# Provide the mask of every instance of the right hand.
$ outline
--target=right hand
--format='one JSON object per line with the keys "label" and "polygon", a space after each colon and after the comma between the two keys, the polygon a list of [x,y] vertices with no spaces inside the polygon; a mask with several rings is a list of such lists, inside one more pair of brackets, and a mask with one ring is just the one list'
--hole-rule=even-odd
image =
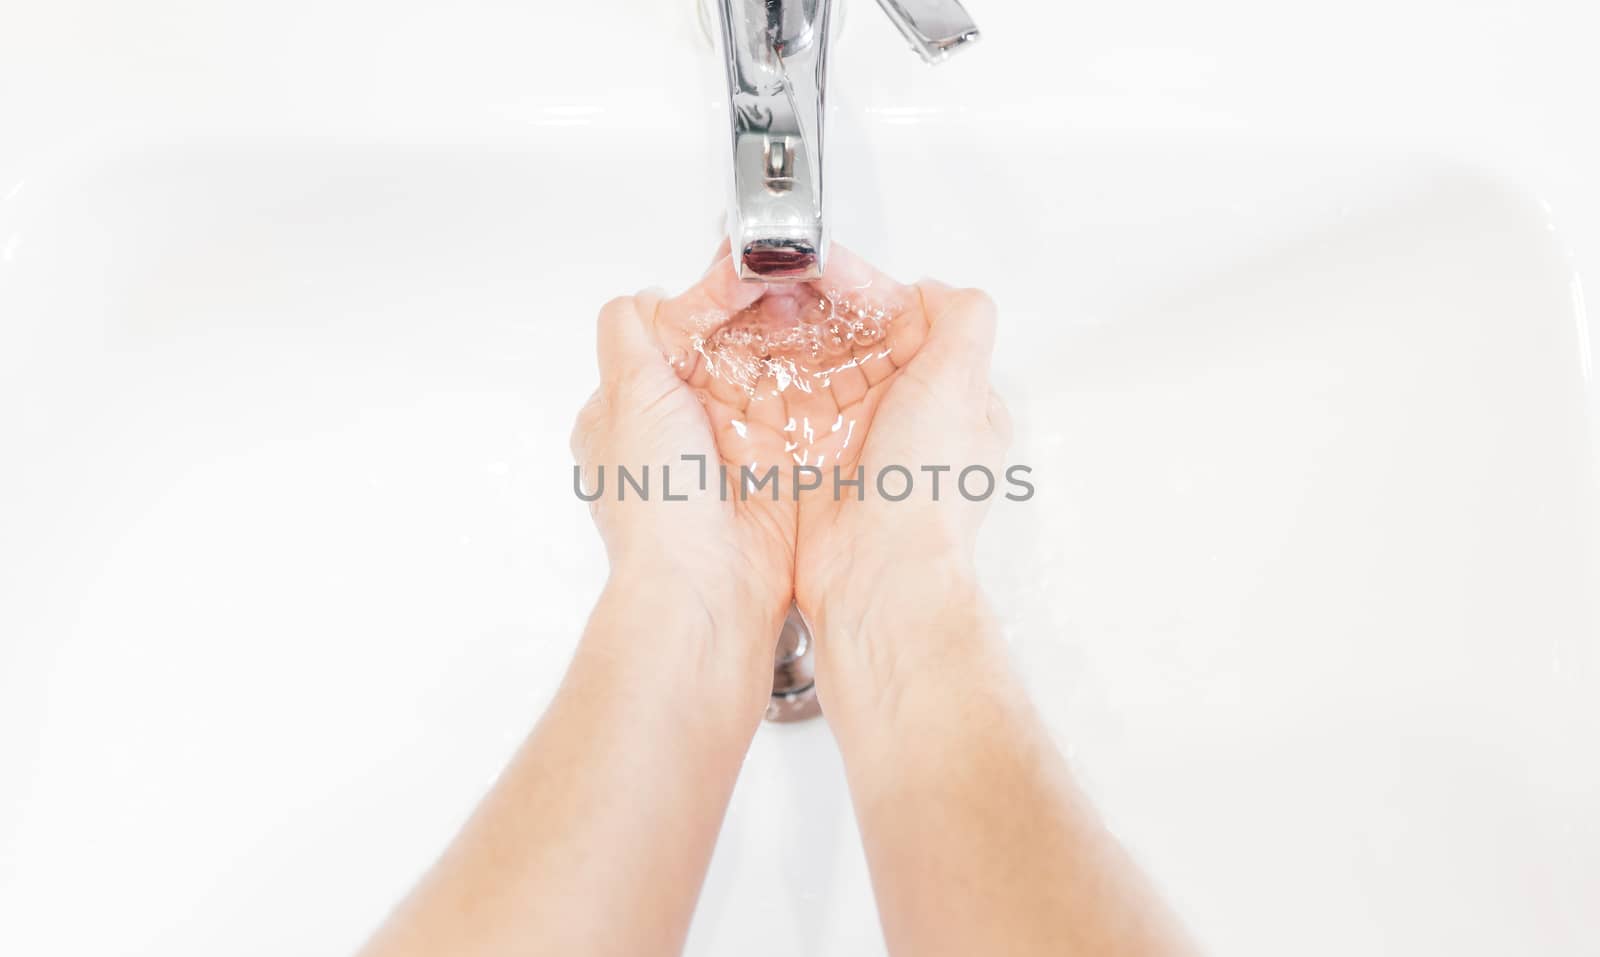
{"label": "right hand", "polygon": [[[818,688],[826,710],[838,708],[851,687],[876,698],[887,693],[886,683],[901,678],[931,653],[926,636],[950,631],[938,623],[983,616],[974,563],[976,535],[990,500],[969,501],[956,488],[963,468],[982,465],[996,478],[995,496],[1004,493],[1003,459],[1010,441],[1010,419],[990,386],[989,374],[996,324],[996,307],[985,293],[926,281],[907,288],[875,273],[836,247],[835,256],[875,300],[900,303],[902,311],[890,329],[892,372],[870,386],[853,408],[840,409],[863,438],[840,457],[841,470],[847,479],[863,468],[867,487],[861,501],[848,488],[835,500],[831,480],[801,499],[795,566],[795,598],[818,634]],[[912,493],[901,502],[880,495],[875,480],[886,468],[885,490],[898,495],[906,484],[896,465],[912,473]],[[976,495],[987,482],[976,473],[968,486]],[[923,467],[949,466],[935,476]]]}

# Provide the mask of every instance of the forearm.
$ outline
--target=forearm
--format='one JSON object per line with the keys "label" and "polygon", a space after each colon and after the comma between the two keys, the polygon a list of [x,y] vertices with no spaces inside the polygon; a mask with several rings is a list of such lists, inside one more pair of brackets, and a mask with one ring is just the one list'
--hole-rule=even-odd
{"label": "forearm", "polygon": [[[766,694],[758,666],[743,656],[719,655],[707,610],[619,584],[607,587],[561,688],[543,718],[432,872],[368,947],[368,957],[431,955],[486,957],[517,954],[669,955],[679,953],[728,798]],[[733,611],[711,610],[727,622],[741,618]]]}
{"label": "forearm", "polygon": [[894,954],[1165,954],[1186,952],[1180,932],[1078,790],[1009,666],[992,619],[973,585],[946,580],[932,593],[948,596],[933,607],[873,612],[858,635],[836,624],[820,626],[819,652],[831,653],[818,676],[826,710],[841,747],[872,873],[886,939]]}

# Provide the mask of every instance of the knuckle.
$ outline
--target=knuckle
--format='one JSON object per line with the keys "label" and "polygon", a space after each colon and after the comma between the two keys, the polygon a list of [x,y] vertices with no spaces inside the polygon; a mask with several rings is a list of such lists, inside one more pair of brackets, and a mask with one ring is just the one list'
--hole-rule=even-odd
{"label": "knuckle", "polygon": [[606,302],[600,310],[600,317],[603,322],[614,322],[631,317],[635,309],[635,299],[631,296],[618,296]]}
{"label": "knuckle", "polygon": [[997,393],[990,391],[988,400],[987,417],[989,426],[1002,443],[1009,446],[1012,440],[1014,432],[1013,420],[1009,409],[1004,400]]}
{"label": "knuckle", "polygon": [[609,355],[617,351],[621,343],[626,342],[626,324],[637,321],[636,305],[632,297],[618,297],[609,301],[601,308],[598,319],[598,345],[603,367]]}
{"label": "knuckle", "polygon": [[592,438],[600,423],[603,411],[603,401],[601,395],[597,390],[578,412],[569,440],[569,445],[574,458],[581,462],[586,456]]}
{"label": "knuckle", "polygon": [[990,318],[997,314],[997,306],[991,295],[983,289],[969,287],[958,290],[954,295],[959,306],[979,316]]}
{"label": "knuckle", "polygon": [[583,463],[585,456],[587,436],[580,421],[574,428],[569,437],[569,450],[574,461],[579,464]]}

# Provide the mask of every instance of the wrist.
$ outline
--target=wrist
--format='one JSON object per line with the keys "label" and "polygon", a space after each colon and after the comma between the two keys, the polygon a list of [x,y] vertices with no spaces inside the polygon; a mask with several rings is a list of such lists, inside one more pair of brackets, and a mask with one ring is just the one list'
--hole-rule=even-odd
{"label": "wrist", "polygon": [[682,578],[669,574],[640,575],[617,568],[610,577],[593,612],[579,648],[579,656],[599,663],[650,708],[704,719],[710,730],[752,732],[764,711],[771,687],[773,651],[782,617],[765,614],[751,604],[728,597],[712,599],[678,584]]}
{"label": "wrist", "polygon": [[953,566],[935,569],[919,568],[917,576],[878,582],[878,595],[869,600],[840,603],[822,601],[813,622],[817,640],[817,684],[824,711],[842,743],[860,733],[918,722],[917,709],[938,698],[929,691],[959,686],[989,672],[1004,659],[998,629],[971,569]]}
{"label": "wrist", "polygon": [[792,564],[780,567],[742,560],[717,548],[700,553],[687,546],[668,552],[655,548],[613,552],[604,596],[627,599],[632,596],[666,611],[709,617],[699,631],[729,644],[737,641],[740,636],[770,652],[791,600]]}
{"label": "wrist", "polygon": [[809,587],[797,590],[801,605],[818,633],[829,635],[833,644],[853,646],[868,642],[894,643],[899,635],[921,631],[953,614],[961,617],[984,605],[974,566],[958,549],[905,549],[904,554],[940,554],[938,559],[912,561],[874,561],[853,555],[832,563],[837,573],[826,581],[809,583]]}

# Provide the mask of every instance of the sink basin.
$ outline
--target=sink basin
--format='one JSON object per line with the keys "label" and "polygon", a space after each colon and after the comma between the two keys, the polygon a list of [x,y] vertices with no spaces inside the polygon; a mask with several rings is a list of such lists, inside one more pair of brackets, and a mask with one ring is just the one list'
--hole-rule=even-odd
{"label": "sink basin", "polygon": [[[566,434],[593,381],[593,314],[618,291],[692,281],[721,233],[715,101],[692,7],[637,1],[613,8],[380,7],[363,0],[251,7],[85,2],[27,15],[0,46],[0,368],[0,954],[347,954],[438,852],[551,696],[604,574],[603,552],[572,487]],[[1600,771],[1591,357],[1582,290],[1600,220],[1600,191],[1561,165],[1596,145],[1530,136],[1515,157],[1463,134],[1470,84],[1399,135],[1420,88],[1354,82],[1349,113],[1317,113],[1323,75],[1234,36],[1225,25],[1287,15],[1241,0],[1145,35],[1135,14],[1096,11],[1058,90],[1019,102],[1040,38],[1018,12],[975,8],[986,42],[939,73],[923,72],[876,16],[850,17],[835,79],[834,235],[895,273],[986,286],[1004,310],[995,376],[1019,424],[1012,461],[1033,468],[1034,500],[996,504],[982,542],[989,587],[1040,708],[1101,810],[1208,948],[1223,953],[1587,954],[1600,936]],[[825,723],[763,727],[746,762],[690,935],[690,955],[883,953],[842,770]],[[1514,27],[1466,18],[1439,70],[1452,77]],[[1472,117],[1493,130],[1546,74],[1535,70]],[[1394,28],[1416,38],[1441,4],[1413,2]],[[1403,83],[1388,37],[1370,49],[1374,72]],[[1241,94],[1251,67],[1276,67],[1280,90]],[[571,48],[528,54],[539,31],[573,38]],[[587,60],[604,54],[617,76],[592,85]]]}

